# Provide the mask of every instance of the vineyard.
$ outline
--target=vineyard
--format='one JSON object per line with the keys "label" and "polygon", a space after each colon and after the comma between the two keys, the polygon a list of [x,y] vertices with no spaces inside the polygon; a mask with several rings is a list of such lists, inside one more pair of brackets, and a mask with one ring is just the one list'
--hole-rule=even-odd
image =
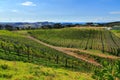
{"label": "vineyard", "polygon": [[[99,71],[100,69],[102,74],[102,68],[104,72],[104,67],[106,70],[106,66],[109,65],[108,70],[110,67],[112,71],[116,70],[116,71],[120,69],[118,66],[119,65],[120,66],[119,62],[117,63],[115,62],[119,61],[120,51],[120,39],[113,30],[112,32],[110,31],[102,29],[104,28],[98,29],[86,29],[88,28],[81,29],[69,28],[66,28],[62,29],[41,29],[37,30],[15,31],[11,32],[13,31],[1,30],[0,33],[0,59],[4,60],[15,61],[20,61],[27,62],[35,64],[45,66],[43,67],[57,68],[75,71],[79,71],[84,73],[91,74],[95,73],[94,78],[98,77],[99,75],[97,74],[100,74],[93,71],[101,72]],[[93,52],[95,53],[99,52],[101,54],[107,54],[103,56],[95,55],[92,54]],[[112,68],[111,65],[116,65],[115,68]],[[117,76],[117,77],[120,76],[118,71]],[[95,63],[98,64],[100,65],[95,65]],[[3,75],[1,72],[0,76]],[[109,57],[105,56],[108,55]],[[79,80],[79,77],[78,79],[75,80]],[[93,51],[98,51],[96,52]],[[68,53],[70,54],[65,54]],[[71,54],[73,55],[68,55]],[[85,59],[80,59],[83,58]],[[47,45],[48,43],[48,47]],[[90,50],[90,54],[89,52]]]}
{"label": "vineyard", "polygon": [[[15,60],[20,61],[29,62],[37,64],[46,65],[44,66],[58,67],[62,67],[70,69],[75,69],[86,72],[87,71],[89,70],[90,72],[97,67],[95,65],[88,63],[73,57],[65,54],[61,52],[55,50],[40,44],[39,44],[36,42],[29,39],[24,36],[17,34],[18,33],[14,34],[13,32],[5,31],[1,31],[0,34],[0,58],[3,59],[13,61],[17,61]],[[86,66],[86,64],[89,64],[89,66]]]}
{"label": "vineyard", "polygon": [[82,29],[71,29],[73,28],[69,29],[65,28],[66,29],[57,29],[49,30],[51,29],[45,30],[39,30],[29,31],[30,34],[36,38],[44,42],[57,46],[72,48],[75,48],[87,50],[98,50],[105,54],[111,54],[116,56],[120,56],[120,38],[118,37],[110,31],[103,29],[86,29],[88,28]]}

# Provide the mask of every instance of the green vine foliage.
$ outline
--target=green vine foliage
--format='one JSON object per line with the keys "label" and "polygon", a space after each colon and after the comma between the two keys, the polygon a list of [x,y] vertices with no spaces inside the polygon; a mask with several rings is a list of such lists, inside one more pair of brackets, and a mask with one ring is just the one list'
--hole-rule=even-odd
{"label": "green vine foliage", "polygon": [[93,76],[92,77],[96,80],[120,80],[120,61],[117,61],[113,64],[111,64],[106,62],[102,63],[104,64],[104,67],[101,69],[96,69],[94,72]]}

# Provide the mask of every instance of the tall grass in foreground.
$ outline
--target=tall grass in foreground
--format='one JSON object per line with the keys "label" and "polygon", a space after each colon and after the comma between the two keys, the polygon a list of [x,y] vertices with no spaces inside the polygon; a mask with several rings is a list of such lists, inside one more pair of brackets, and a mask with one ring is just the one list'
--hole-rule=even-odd
{"label": "tall grass in foreground", "polygon": [[58,68],[54,68],[46,67],[41,65],[37,65],[29,63],[26,63],[14,61],[10,61],[2,60],[0,58],[0,80],[64,80],[62,79],[67,80],[94,80],[91,78],[91,74],[89,74],[77,72],[72,71],[64,69],[59,68],[58,70]]}

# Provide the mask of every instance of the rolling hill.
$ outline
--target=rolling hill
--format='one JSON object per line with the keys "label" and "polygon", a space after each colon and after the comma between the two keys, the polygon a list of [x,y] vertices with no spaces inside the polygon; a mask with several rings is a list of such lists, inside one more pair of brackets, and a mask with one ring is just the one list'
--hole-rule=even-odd
{"label": "rolling hill", "polygon": [[[93,80],[93,78],[99,80],[102,78],[105,79],[105,78],[109,80],[110,79],[109,75],[113,79],[119,79],[119,65],[120,67],[119,62],[120,58],[119,55],[120,43],[119,32],[114,30],[112,31],[107,30],[103,28],[65,28],[61,29],[45,29],[31,30],[13,31],[1,30],[0,33],[0,70],[1,68],[0,75],[0,79],[21,80],[25,80],[23,79],[32,80],[40,80],[38,79],[47,80],[62,80],[63,78],[66,80]],[[21,79],[17,76],[21,76]],[[99,76],[102,75],[102,77]]]}

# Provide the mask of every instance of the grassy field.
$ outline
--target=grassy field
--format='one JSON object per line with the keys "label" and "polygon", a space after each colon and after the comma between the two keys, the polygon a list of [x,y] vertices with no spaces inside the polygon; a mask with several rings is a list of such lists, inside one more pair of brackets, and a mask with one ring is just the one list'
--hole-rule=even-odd
{"label": "grassy field", "polygon": [[54,68],[46,67],[41,65],[37,65],[29,63],[20,62],[16,61],[11,61],[1,60],[0,58],[0,80],[64,80],[62,79],[67,80],[94,80],[91,78],[91,74],[82,73],[68,70],[60,68]]}

